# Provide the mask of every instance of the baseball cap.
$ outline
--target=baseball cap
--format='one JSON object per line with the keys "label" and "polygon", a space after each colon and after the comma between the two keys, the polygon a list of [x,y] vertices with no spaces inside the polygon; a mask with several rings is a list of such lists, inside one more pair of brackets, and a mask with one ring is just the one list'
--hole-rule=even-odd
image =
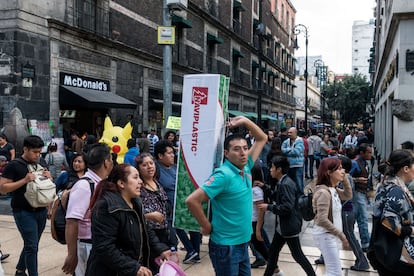
{"label": "baseball cap", "polygon": [[7,158],[5,156],[1,155],[0,156],[0,161],[7,161]]}

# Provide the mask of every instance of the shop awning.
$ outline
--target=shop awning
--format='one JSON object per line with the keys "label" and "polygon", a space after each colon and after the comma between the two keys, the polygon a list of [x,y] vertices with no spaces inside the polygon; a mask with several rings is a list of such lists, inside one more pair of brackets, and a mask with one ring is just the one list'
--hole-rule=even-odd
{"label": "shop awning", "polygon": [[236,110],[228,110],[228,113],[233,116],[243,116],[247,117],[247,114],[243,112]]}
{"label": "shop awning", "polygon": [[237,1],[233,1],[233,8],[235,9],[243,12],[247,10],[246,9],[242,4],[241,2]]}
{"label": "shop awning", "polygon": [[171,19],[172,24],[178,27],[183,28],[192,28],[192,22],[182,17],[177,15],[173,15]]}
{"label": "shop awning", "polygon": [[220,38],[216,36],[209,33],[207,33],[207,40],[209,43],[216,44],[222,44],[224,42],[223,39]]}
{"label": "shop awning", "polygon": [[89,108],[125,108],[136,109],[137,104],[125,98],[113,93],[106,91],[101,91],[89,89],[61,85],[59,93],[59,101],[60,105],[80,107]]}
{"label": "shop awning", "polygon": [[233,57],[242,58],[243,58],[246,56],[242,53],[240,52],[242,51],[233,48],[232,53]]}
{"label": "shop awning", "polygon": [[245,116],[253,119],[257,119],[257,113],[253,112],[245,112],[246,115]]}
{"label": "shop awning", "polygon": [[271,116],[266,114],[264,116],[262,113],[262,120],[268,120],[277,121],[277,118]]}
{"label": "shop awning", "polygon": [[[156,104],[160,104],[163,105],[164,103],[163,99],[159,99],[151,98],[150,101]],[[170,103],[174,106],[182,106],[182,103],[180,102],[173,101]]]}

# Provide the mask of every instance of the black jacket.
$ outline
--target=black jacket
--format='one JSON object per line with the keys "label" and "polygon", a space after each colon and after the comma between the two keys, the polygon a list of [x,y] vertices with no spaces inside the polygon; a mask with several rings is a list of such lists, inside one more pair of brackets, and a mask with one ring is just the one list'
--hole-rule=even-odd
{"label": "black jacket", "polygon": [[92,233],[92,248],[88,262],[86,275],[90,276],[93,275],[131,275],[135,276],[141,265],[149,268],[150,249],[157,256],[169,249],[167,245],[160,243],[154,232],[146,227],[145,219],[143,215],[141,200],[136,198],[133,202],[134,209],[131,209],[123,199],[119,193],[108,192],[98,201],[93,209],[91,221],[92,225],[91,229]]}
{"label": "black jacket", "polygon": [[[297,186],[293,180],[286,175],[284,175],[280,180],[275,189],[272,195],[273,204],[268,205],[268,210],[271,211],[278,216],[280,221],[281,235],[285,237],[293,236],[299,234],[301,231],[302,223],[302,219],[301,215],[296,207],[297,190]],[[276,225],[278,221],[276,218]]]}

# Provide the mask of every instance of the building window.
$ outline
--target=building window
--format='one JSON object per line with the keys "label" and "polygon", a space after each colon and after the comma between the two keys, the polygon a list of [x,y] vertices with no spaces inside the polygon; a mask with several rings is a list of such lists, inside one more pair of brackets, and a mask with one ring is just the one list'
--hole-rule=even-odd
{"label": "building window", "polygon": [[109,23],[109,13],[97,4],[100,3],[96,0],[76,0],[75,14],[74,19],[75,20],[74,25],[81,29],[104,36],[108,37]]}
{"label": "building window", "polygon": [[233,1],[233,30],[236,34],[241,35],[242,35],[241,13],[242,12],[243,12],[246,10],[244,6],[243,6],[241,2],[234,0]]}
{"label": "building window", "polygon": [[186,56],[185,45],[183,39],[183,29],[181,28],[176,28],[175,35],[175,45],[173,45],[173,61],[181,64],[186,65],[185,63],[187,59],[186,60]]}
{"label": "building window", "polygon": [[286,11],[286,23],[285,21],[286,25],[286,30],[289,30],[290,31],[289,25],[290,21],[290,18],[289,11]]}
{"label": "building window", "polygon": [[259,0],[254,0],[253,7],[254,13],[258,14],[259,6]]}
{"label": "building window", "polygon": [[206,3],[207,8],[209,12],[212,16],[217,17],[218,15],[218,4],[217,0],[207,0]]}
{"label": "building window", "polygon": [[275,0],[274,5],[275,5],[274,8],[274,16],[278,22],[279,19],[278,16],[278,0]]}
{"label": "building window", "polygon": [[232,53],[232,76],[234,80],[240,84],[242,83],[240,68],[240,58],[244,58],[245,56],[240,50],[236,49],[233,48]]}
{"label": "building window", "polygon": [[233,55],[232,64],[232,73],[234,81],[239,82],[240,80],[240,72],[239,67],[240,65],[239,58]]}
{"label": "building window", "polygon": [[207,51],[206,56],[207,54],[207,69],[209,73],[218,73],[217,69],[216,50],[216,44],[222,44],[223,40],[217,36],[213,35],[214,34],[207,33],[207,48],[206,46]]}
{"label": "building window", "polygon": [[258,88],[258,74],[259,66],[257,62],[253,61],[252,63],[251,74],[251,79],[252,83],[251,84],[254,89]]}

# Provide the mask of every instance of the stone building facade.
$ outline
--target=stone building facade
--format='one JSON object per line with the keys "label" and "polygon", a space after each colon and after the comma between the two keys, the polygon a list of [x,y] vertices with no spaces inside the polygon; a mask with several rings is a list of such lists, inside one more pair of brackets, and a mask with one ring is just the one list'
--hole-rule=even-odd
{"label": "stone building facade", "polygon": [[367,107],[367,111],[372,113],[375,117],[375,144],[377,149],[377,153],[383,158],[387,158],[392,150],[400,147],[401,143],[408,140],[413,141],[414,117],[414,96],[412,92],[412,88],[414,84],[414,37],[411,35],[414,28],[414,2],[410,1],[399,1],[401,0],[389,1],[382,0],[378,1],[374,14],[376,21],[373,45],[371,49],[371,76],[373,91],[373,104]]}
{"label": "stone building facade", "polygon": [[[153,126],[161,130],[163,126],[163,67],[162,46],[157,44],[157,27],[162,24],[162,0],[133,0],[129,1],[113,0],[75,0],[59,1],[29,0],[25,1],[5,0],[0,9],[0,53],[1,57],[0,84],[0,128],[12,108],[17,107],[21,110],[24,118],[49,121],[55,135],[62,135],[63,130],[76,129],[100,136],[104,117],[109,114],[114,124],[122,125],[131,120],[136,134]],[[242,0],[189,0],[187,10],[171,12],[172,22],[175,27],[176,43],[173,47],[172,102],[172,114],[180,116],[183,75],[197,73],[217,73],[230,76],[229,109],[247,113],[253,119],[257,109],[258,89],[262,88],[262,119],[265,127],[275,127],[276,118],[293,119],[295,111],[294,97],[295,61],[293,49],[293,25],[296,11],[289,0]],[[258,20],[262,8],[262,23]],[[261,42],[262,56],[258,50]]]}

